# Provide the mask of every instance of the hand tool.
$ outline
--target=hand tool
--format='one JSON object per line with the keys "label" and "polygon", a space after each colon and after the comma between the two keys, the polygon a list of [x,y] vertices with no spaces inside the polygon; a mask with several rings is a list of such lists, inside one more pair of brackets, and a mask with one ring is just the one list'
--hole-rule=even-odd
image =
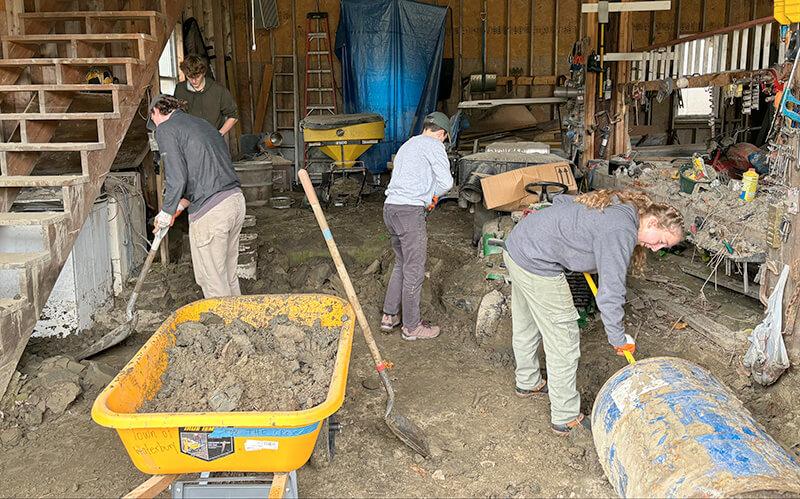
{"label": "hand tool", "polygon": [[324,238],[340,279],[344,286],[348,300],[354,309],[362,333],[372,356],[377,371],[387,395],[387,405],[384,417],[384,421],[392,432],[405,444],[424,457],[428,457],[430,453],[427,437],[419,427],[406,417],[393,411],[394,407],[394,391],[386,370],[387,364],[383,359],[372,335],[371,328],[361,307],[360,303],[320,205],[315,191],[307,171],[303,169],[299,171],[298,176],[315,216]]}
{"label": "hand tool", "polygon": [[[583,272],[584,276],[593,294],[596,299],[597,295],[598,289],[592,277],[588,272]],[[628,351],[623,351],[624,355],[626,359],[630,365],[635,365],[636,361],[632,353]]]}
{"label": "hand tool", "polygon": [[133,291],[127,303],[126,312],[127,321],[93,343],[77,356],[77,360],[83,360],[120,343],[132,334],[135,328],[138,318],[135,309],[135,305],[142,287],[144,281],[151,267],[162,240],[167,234],[169,227],[162,227],[155,235],[149,252],[141,270]]}

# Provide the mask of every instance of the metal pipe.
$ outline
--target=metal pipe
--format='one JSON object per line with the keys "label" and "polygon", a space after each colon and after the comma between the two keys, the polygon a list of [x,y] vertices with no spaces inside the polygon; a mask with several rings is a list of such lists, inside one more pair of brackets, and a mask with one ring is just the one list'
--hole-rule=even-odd
{"label": "metal pipe", "polygon": [[788,452],[770,436],[729,389],[706,370],[684,359],[668,357],[641,360],[620,370],[609,379],[596,395],[592,415],[592,433],[599,460],[612,486],[620,497],[683,497],[776,496],[800,494],[800,466]]}

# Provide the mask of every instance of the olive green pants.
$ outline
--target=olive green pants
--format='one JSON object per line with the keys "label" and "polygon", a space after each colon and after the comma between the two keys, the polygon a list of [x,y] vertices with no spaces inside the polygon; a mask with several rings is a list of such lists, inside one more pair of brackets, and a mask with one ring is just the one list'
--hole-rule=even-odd
{"label": "olive green pants", "polygon": [[512,288],[512,344],[516,362],[515,374],[517,387],[524,389],[533,389],[541,380],[538,348],[543,343],[547,369],[549,397],[551,406],[551,421],[555,424],[563,424],[575,419],[580,411],[580,395],[576,388],[576,379],[580,350],[580,336],[577,322],[579,315],[574,305],[568,283],[563,273],[555,277],[546,277],[533,274],[520,267],[504,252],[504,260],[509,272]]}

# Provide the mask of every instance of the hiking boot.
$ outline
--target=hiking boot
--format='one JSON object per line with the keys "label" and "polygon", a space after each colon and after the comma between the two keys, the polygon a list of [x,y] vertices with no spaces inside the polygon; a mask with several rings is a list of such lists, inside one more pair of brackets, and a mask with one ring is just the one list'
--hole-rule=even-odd
{"label": "hiking boot", "polygon": [[381,331],[386,332],[391,332],[401,324],[401,319],[400,314],[392,315],[384,313],[381,320],[380,327]]}
{"label": "hiking boot", "polygon": [[421,322],[417,327],[410,331],[405,327],[402,328],[402,338],[411,341],[419,339],[432,339],[438,337],[440,333],[440,328],[437,326],[433,326],[425,322]]}
{"label": "hiking boot", "polygon": [[547,387],[546,380],[542,380],[537,386],[532,389],[523,389],[515,386],[515,395],[519,398],[528,398],[539,395],[544,395],[548,393],[548,389]]}
{"label": "hiking boot", "polygon": [[551,428],[553,432],[560,436],[569,436],[574,431],[582,428],[590,433],[591,433],[591,424],[590,420],[580,413],[575,419],[564,424],[551,424]]}

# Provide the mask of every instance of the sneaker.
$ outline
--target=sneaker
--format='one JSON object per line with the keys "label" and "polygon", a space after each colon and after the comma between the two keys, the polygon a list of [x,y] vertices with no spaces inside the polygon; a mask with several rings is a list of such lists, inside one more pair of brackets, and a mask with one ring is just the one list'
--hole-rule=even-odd
{"label": "sneaker", "polygon": [[543,395],[548,393],[548,390],[546,380],[542,380],[535,388],[531,389],[523,389],[515,386],[515,395],[520,398],[529,398],[538,395]]}
{"label": "sneaker", "polygon": [[421,322],[416,328],[410,331],[405,327],[402,328],[402,338],[411,341],[419,339],[432,339],[438,337],[440,333],[440,328],[437,326],[433,326],[425,322]]}
{"label": "sneaker", "polygon": [[591,421],[581,413],[579,413],[578,417],[571,421],[564,424],[551,424],[551,428],[553,432],[560,436],[566,436],[570,435],[572,431],[582,428],[590,433],[591,433]]}
{"label": "sneaker", "polygon": [[380,325],[380,329],[385,332],[390,332],[396,328],[401,325],[401,318],[399,314],[393,315],[383,313]]}

